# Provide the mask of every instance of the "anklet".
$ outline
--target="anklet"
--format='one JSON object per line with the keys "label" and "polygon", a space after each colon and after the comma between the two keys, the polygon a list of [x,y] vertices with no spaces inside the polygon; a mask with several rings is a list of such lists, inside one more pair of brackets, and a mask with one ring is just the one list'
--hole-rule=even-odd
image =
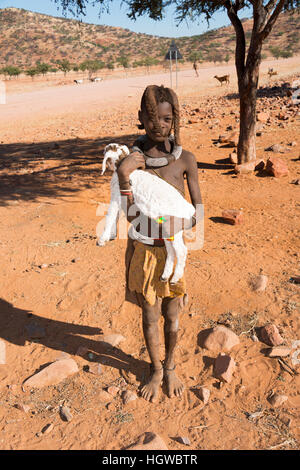
{"label": "anklet", "polygon": [[164,367],[164,370],[169,371],[174,371],[176,367],[176,366],[175,364],[173,368],[168,368]]}

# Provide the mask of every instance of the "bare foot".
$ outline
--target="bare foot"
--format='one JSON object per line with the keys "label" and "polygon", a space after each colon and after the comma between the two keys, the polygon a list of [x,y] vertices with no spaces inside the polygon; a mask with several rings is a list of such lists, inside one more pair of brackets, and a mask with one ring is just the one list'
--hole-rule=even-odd
{"label": "bare foot", "polygon": [[175,367],[172,369],[164,369],[164,377],[166,382],[168,395],[171,399],[174,395],[179,398],[182,394],[185,388],[181,381],[178,378],[175,373]]}
{"label": "bare foot", "polygon": [[162,381],[163,377],[163,368],[159,369],[153,369],[151,366],[151,374],[149,382],[142,387],[141,392],[142,397],[146,400],[149,401],[153,402],[157,401],[158,391]]}

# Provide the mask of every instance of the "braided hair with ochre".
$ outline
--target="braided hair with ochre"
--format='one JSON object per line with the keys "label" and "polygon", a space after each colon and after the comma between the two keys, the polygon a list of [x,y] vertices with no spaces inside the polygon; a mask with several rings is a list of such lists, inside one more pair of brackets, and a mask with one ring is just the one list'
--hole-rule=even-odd
{"label": "braided hair with ochre", "polygon": [[[153,124],[154,130],[162,135],[162,130],[158,118],[158,112],[157,107],[158,103],[167,102],[172,106],[173,116],[173,121],[172,126],[174,130],[175,145],[181,145],[180,140],[180,135],[179,131],[180,127],[180,121],[179,104],[177,96],[175,92],[170,88],[165,88],[164,86],[150,85],[145,90],[142,97],[141,102],[141,111],[147,113],[149,119]],[[144,128],[143,124],[138,126],[140,129]]]}

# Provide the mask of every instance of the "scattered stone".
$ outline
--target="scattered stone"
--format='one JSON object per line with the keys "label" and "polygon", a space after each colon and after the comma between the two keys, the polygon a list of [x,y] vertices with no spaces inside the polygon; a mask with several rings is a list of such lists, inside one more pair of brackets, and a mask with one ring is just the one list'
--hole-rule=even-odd
{"label": "scattered stone", "polygon": [[269,357],[286,357],[291,353],[292,349],[288,347],[283,346],[281,347],[273,347],[267,350],[267,353]]}
{"label": "scattered stone", "polygon": [[265,149],[265,151],[271,151],[275,153],[283,153],[285,152],[285,148],[282,145],[278,144],[273,144],[273,145]]}
{"label": "scattered stone", "polygon": [[28,413],[30,409],[30,406],[22,403],[20,403],[15,406],[15,407],[20,410],[26,413]]}
{"label": "scattered stone", "polygon": [[280,112],[279,113],[277,116],[278,119],[281,120],[288,120],[289,118],[289,117],[286,113]]}
{"label": "scattered stone", "polygon": [[254,334],[252,336],[251,334],[251,338],[254,342],[258,342],[259,341],[258,337]]}
{"label": "scattered stone", "polygon": [[88,358],[91,360],[95,359],[94,358],[94,354],[90,352],[89,354],[88,352]]}
{"label": "scattered stone", "polygon": [[236,152],[232,152],[231,154],[230,152],[229,158],[231,162],[231,163],[236,164],[238,163],[237,153]]}
{"label": "scattered stone", "polygon": [[273,407],[279,407],[285,402],[288,400],[288,396],[275,393],[275,394],[268,398],[268,400]]}
{"label": "scattered stone", "polygon": [[114,386],[110,386],[107,388],[107,392],[111,395],[115,397],[119,392],[120,391],[119,387]]}
{"label": "scattered stone", "polygon": [[226,210],[222,212],[222,218],[223,218],[229,223],[233,225],[237,225],[242,223],[243,219],[243,212],[239,210]]}
{"label": "scattered stone", "polygon": [[184,436],[178,436],[176,439],[178,442],[186,445],[189,446],[191,445],[191,443],[188,437]]}
{"label": "scattered stone", "polygon": [[263,342],[271,346],[278,346],[283,343],[283,339],[280,335],[277,327],[273,324],[269,324],[261,328],[260,335]]}
{"label": "scattered stone", "polygon": [[47,424],[42,430],[42,434],[48,434],[53,430],[54,426],[51,422],[50,424]]}
{"label": "scattered stone", "polygon": [[258,121],[262,123],[267,123],[270,118],[270,117],[269,113],[264,112],[260,112],[256,114],[257,121]]}
{"label": "scattered stone", "polygon": [[156,450],[168,450],[168,447],[160,436],[152,432],[145,432],[145,433],[141,435],[138,439],[135,444],[129,446],[126,450],[145,450],[149,451]]}
{"label": "scattered stone", "polygon": [[214,327],[210,333],[209,333],[204,342],[203,345],[204,348],[209,350],[218,352],[231,349],[235,346],[240,343],[238,336],[232,331],[228,328],[222,325],[217,325],[219,326]]}
{"label": "scattered stone", "polygon": [[97,396],[98,400],[103,403],[107,403],[112,401],[112,395],[107,392],[108,391],[102,390],[101,390]]}
{"label": "scattered stone", "polygon": [[100,364],[96,363],[89,365],[88,371],[93,374],[96,375],[101,375],[103,371],[102,372],[102,368]]}
{"label": "scattered stone", "polygon": [[110,344],[110,345],[114,347],[118,346],[120,342],[125,341],[123,340],[127,339],[120,334],[113,334],[109,335],[104,335],[100,340],[101,342],[105,342]]}
{"label": "scattered stone", "polygon": [[287,144],[292,147],[293,147],[297,146],[297,142],[295,141],[293,141]]}
{"label": "scattered stone", "polygon": [[244,163],[236,165],[234,170],[236,174],[246,174],[253,173],[253,172],[255,169],[256,164],[256,160],[255,160]]}
{"label": "scattered stone", "polygon": [[260,275],[254,280],[253,285],[253,290],[256,292],[261,292],[265,291],[268,281],[268,277],[265,275]]}
{"label": "scattered stone", "polygon": [[291,183],[291,184],[300,185],[300,179],[294,179],[296,180],[292,180]]}
{"label": "scattered stone", "polygon": [[36,338],[42,338],[46,336],[45,328],[41,326],[37,323],[36,322],[32,322],[25,326],[25,328],[27,333],[29,337],[33,339]]}
{"label": "scattered stone", "polygon": [[201,400],[202,400],[204,404],[207,404],[209,400],[210,394],[210,390],[204,387],[201,387],[197,390],[199,390],[199,396]]}
{"label": "scattered stone", "polygon": [[216,359],[214,365],[214,376],[220,380],[224,382],[230,383],[232,378],[233,371],[235,370],[235,361],[230,356],[223,354],[225,353],[220,353]]}
{"label": "scattered stone", "polygon": [[279,177],[288,175],[289,171],[288,170],[287,164],[281,159],[273,157],[271,157],[267,160],[266,165],[266,171],[271,175],[275,177]]}
{"label": "scattered stone", "polygon": [[76,362],[72,359],[61,359],[63,360],[56,361],[52,363],[48,366],[43,369],[39,372],[28,379],[23,383],[23,389],[40,388],[51,385],[55,385],[71,375],[75,374],[79,370]]}
{"label": "scattered stone", "polygon": [[129,390],[127,390],[123,392],[122,397],[123,403],[126,404],[137,399],[137,395],[133,392]]}
{"label": "scattered stone", "polygon": [[69,422],[73,419],[73,417],[70,410],[67,406],[64,406],[60,407],[60,414],[63,420],[65,420]]}

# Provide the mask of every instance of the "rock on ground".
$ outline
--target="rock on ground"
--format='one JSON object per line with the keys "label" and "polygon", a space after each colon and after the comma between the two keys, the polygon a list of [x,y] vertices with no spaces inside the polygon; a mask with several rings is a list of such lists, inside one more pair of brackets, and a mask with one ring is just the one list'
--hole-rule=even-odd
{"label": "rock on ground", "polygon": [[271,346],[278,346],[283,343],[283,339],[280,335],[277,327],[273,324],[268,324],[261,328],[260,333],[261,338],[263,342]]}
{"label": "rock on ground", "polygon": [[266,288],[268,281],[268,277],[265,275],[259,275],[255,280],[253,283],[253,290],[257,292],[263,292]]}
{"label": "rock on ground", "polygon": [[275,394],[268,398],[268,400],[273,407],[280,407],[284,402],[288,400],[288,396],[275,393]]}
{"label": "rock on ground", "polygon": [[136,442],[136,443],[126,448],[126,450],[145,450],[149,451],[156,450],[168,450],[167,446],[163,440],[159,435],[152,432],[146,432],[140,436]]}
{"label": "rock on ground", "polygon": [[210,394],[210,390],[204,387],[200,387],[198,390],[199,392],[199,396],[201,400],[202,400],[204,404],[207,404],[209,400]]}
{"label": "rock on ground", "polygon": [[240,343],[238,336],[232,331],[228,328],[222,325],[218,325],[212,329],[212,330],[208,335],[203,343],[203,347],[211,351],[215,351],[217,352],[229,350],[233,347]]}
{"label": "rock on ground", "polygon": [[39,372],[28,379],[23,383],[23,389],[40,388],[51,385],[55,385],[71,375],[75,374],[79,370],[76,362],[72,359],[61,359],[63,360],[56,361],[43,369]]}
{"label": "rock on ground", "polygon": [[228,383],[231,381],[233,372],[235,368],[235,361],[229,356],[222,353],[220,354],[219,354],[215,361],[214,366],[214,376],[220,380]]}
{"label": "rock on ground", "polygon": [[267,353],[269,357],[287,357],[291,353],[292,349],[288,347],[283,346],[279,347],[281,346],[277,347],[273,347],[268,350]]}
{"label": "rock on ground", "polygon": [[271,157],[267,160],[266,165],[266,170],[271,176],[278,177],[286,176],[289,173],[287,165],[282,159],[274,157]]}
{"label": "rock on ground", "polygon": [[231,210],[226,210],[222,212],[222,218],[226,220],[226,222],[227,222],[233,225],[241,224],[243,220],[243,212],[239,210],[233,210],[235,209]]}

